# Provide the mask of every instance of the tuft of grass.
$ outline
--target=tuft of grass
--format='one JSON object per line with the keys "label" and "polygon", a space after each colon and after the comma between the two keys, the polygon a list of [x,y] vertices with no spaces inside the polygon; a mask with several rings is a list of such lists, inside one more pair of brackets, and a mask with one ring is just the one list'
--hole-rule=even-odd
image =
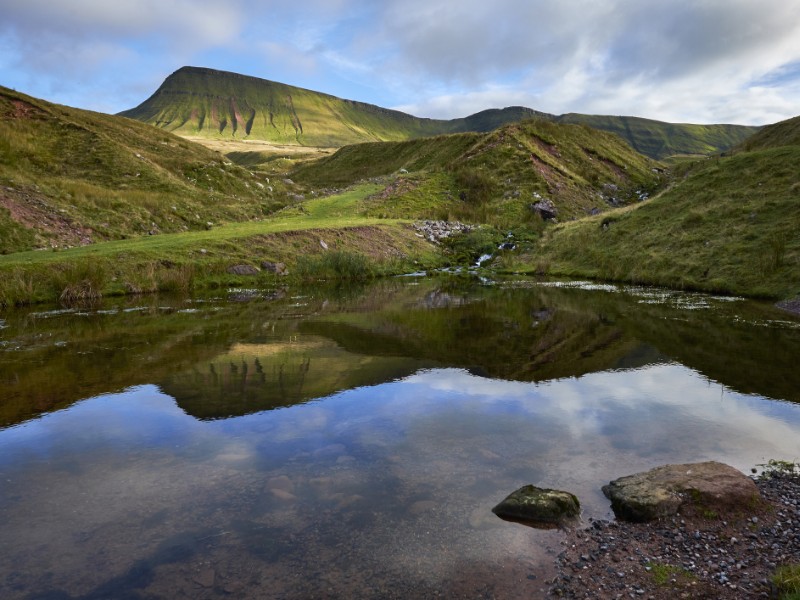
{"label": "tuft of grass", "polygon": [[195,275],[195,268],[193,264],[186,264],[174,266],[170,264],[159,271],[156,277],[157,282],[156,287],[158,291],[171,292],[175,292],[185,294],[191,291],[194,287]]}
{"label": "tuft of grass", "polygon": [[332,279],[354,281],[366,280],[372,278],[376,274],[370,261],[362,254],[344,250],[334,250],[311,256],[301,256],[296,263],[295,270],[299,277],[307,280],[314,279]]}
{"label": "tuft of grass", "polygon": [[790,461],[775,459],[769,459],[767,463],[756,465],[762,468],[762,477],[800,476],[800,463]]}
{"label": "tuft of grass", "polygon": [[655,584],[662,587],[675,580],[688,580],[695,579],[693,575],[683,568],[663,563],[655,562],[650,562],[648,565]]}
{"label": "tuft of grass", "polygon": [[779,567],[772,576],[771,580],[780,595],[781,600],[800,600],[800,563],[794,563]]}
{"label": "tuft of grass", "polygon": [[35,288],[33,275],[19,268],[15,268],[4,274],[0,279],[0,308],[9,308],[15,306],[19,306],[30,303],[35,296]]}
{"label": "tuft of grass", "polygon": [[103,262],[97,261],[85,260],[65,264],[62,269],[58,272],[54,281],[56,295],[61,303],[66,306],[70,306],[93,302],[98,300],[102,297],[107,277],[107,270]]}

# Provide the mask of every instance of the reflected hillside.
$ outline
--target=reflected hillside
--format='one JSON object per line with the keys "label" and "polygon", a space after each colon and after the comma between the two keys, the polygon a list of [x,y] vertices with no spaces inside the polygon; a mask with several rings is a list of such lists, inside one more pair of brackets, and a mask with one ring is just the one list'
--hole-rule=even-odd
{"label": "reflected hillside", "polygon": [[641,366],[659,358],[651,349],[642,349],[639,340],[625,335],[622,327],[575,293],[566,293],[562,290],[540,289],[525,290],[482,287],[464,289],[444,287],[422,297],[415,307],[362,315],[339,314],[324,318],[308,319],[298,329],[304,333],[329,337],[352,352],[369,352],[390,356],[404,355],[435,360],[449,366],[458,366],[488,377],[526,381],[536,381],[582,375],[586,373],[617,368]]}
{"label": "reflected hillside", "polygon": [[297,404],[357,387],[378,385],[430,367],[459,367],[490,378],[524,381],[544,381],[609,370],[637,368],[658,362],[677,361],[732,390],[800,402],[800,375],[794,365],[800,346],[799,321],[760,303],[644,289],[561,285],[524,281],[488,285],[466,280],[425,278],[420,280],[392,279],[357,288],[315,288],[282,293],[260,293],[221,298],[190,301],[152,298],[112,302],[91,311],[18,312],[5,315],[0,323],[0,426],[9,426],[87,398],[143,384],[157,384],[189,414],[202,419],[223,418]]}
{"label": "reflected hillside", "polygon": [[195,365],[190,369],[166,376],[161,383],[162,390],[177,399],[180,405],[188,414],[203,419],[229,417],[293,405],[348,389],[379,384],[407,376],[428,365],[425,361],[404,357],[373,356],[349,352],[330,339],[311,336],[293,337],[289,340],[263,344],[237,343],[226,353]]}

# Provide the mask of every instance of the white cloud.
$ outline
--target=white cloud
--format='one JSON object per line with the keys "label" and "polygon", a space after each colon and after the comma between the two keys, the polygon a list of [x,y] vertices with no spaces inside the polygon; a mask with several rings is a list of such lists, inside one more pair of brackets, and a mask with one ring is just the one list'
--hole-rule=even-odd
{"label": "white cloud", "polygon": [[37,35],[43,32],[56,33],[68,39],[80,39],[87,35],[93,38],[120,39],[150,36],[157,32],[182,43],[192,41],[212,45],[227,42],[238,34],[244,16],[237,2],[220,3],[207,0],[117,0],[110,2],[103,0],[71,0],[67,2],[53,2],[46,0],[7,0],[4,4],[4,19],[22,35]]}
{"label": "white cloud", "polygon": [[[800,103],[800,0],[674,0],[670,2],[651,0],[496,0],[490,4],[482,0],[386,0],[366,5],[355,0],[298,0],[290,5],[271,1],[237,0],[221,3],[208,0],[75,0],[54,3],[42,0],[5,0],[0,25],[0,64],[6,85],[28,81],[35,89],[54,91],[73,86],[70,97],[96,97],[91,80],[106,88],[115,81],[129,90],[186,64],[215,67],[278,80],[381,105],[398,107],[417,115],[443,118],[462,117],[487,108],[521,105],[553,113],[629,114],[672,121],[762,123],[794,116]],[[129,98],[119,109],[130,107],[141,98]]]}

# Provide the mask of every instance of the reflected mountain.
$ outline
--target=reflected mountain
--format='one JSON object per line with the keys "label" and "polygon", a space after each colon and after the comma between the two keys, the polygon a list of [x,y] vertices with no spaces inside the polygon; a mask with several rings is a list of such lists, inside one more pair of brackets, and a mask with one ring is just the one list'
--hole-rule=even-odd
{"label": "reflected mountain", "polygon": [[559,285],[524,280],[485,286],[475,281],[430,278],[419,280],[391,279],[356,288],[320,287],[243,303],[221,298],[190,302],[155,298],[118,301],[99,310],[84,312],[21,312],[5,315],[0,323],[0,426],[8,426],[85,398],[147,383],[157,384],[189,414],[201,419],[222,418],[293,405],[357,387],[377,385],[432,367],[459,367],[489,378],[523,381],[547,381],[601,371],[638,368],[658,362],[677,361],[732,390],[800,402],[800,375],[794,365],[800,346],[800,322],[765,304],[648,289]]}

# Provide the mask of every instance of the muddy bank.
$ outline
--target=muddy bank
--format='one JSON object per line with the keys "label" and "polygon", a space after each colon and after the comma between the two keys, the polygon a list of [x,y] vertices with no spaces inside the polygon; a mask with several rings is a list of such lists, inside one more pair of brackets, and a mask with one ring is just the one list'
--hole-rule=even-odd
{"label": "muddy bank", "polygon": [[767,504],[759,510],[725,520],[698,516],[679,516],[652,523],[637,523],[594,521],[588,528],[569,531],[564,542],[565,549],[558,558],[559,575],[552,580],[549,593],[551,597],[578,598],[641,598],[659,600],[683,598],[739,599],[744,598],[775,597],[768,578],[779,565],[800,561],[800,475],[777,473],[756,478],[756,483]]}

